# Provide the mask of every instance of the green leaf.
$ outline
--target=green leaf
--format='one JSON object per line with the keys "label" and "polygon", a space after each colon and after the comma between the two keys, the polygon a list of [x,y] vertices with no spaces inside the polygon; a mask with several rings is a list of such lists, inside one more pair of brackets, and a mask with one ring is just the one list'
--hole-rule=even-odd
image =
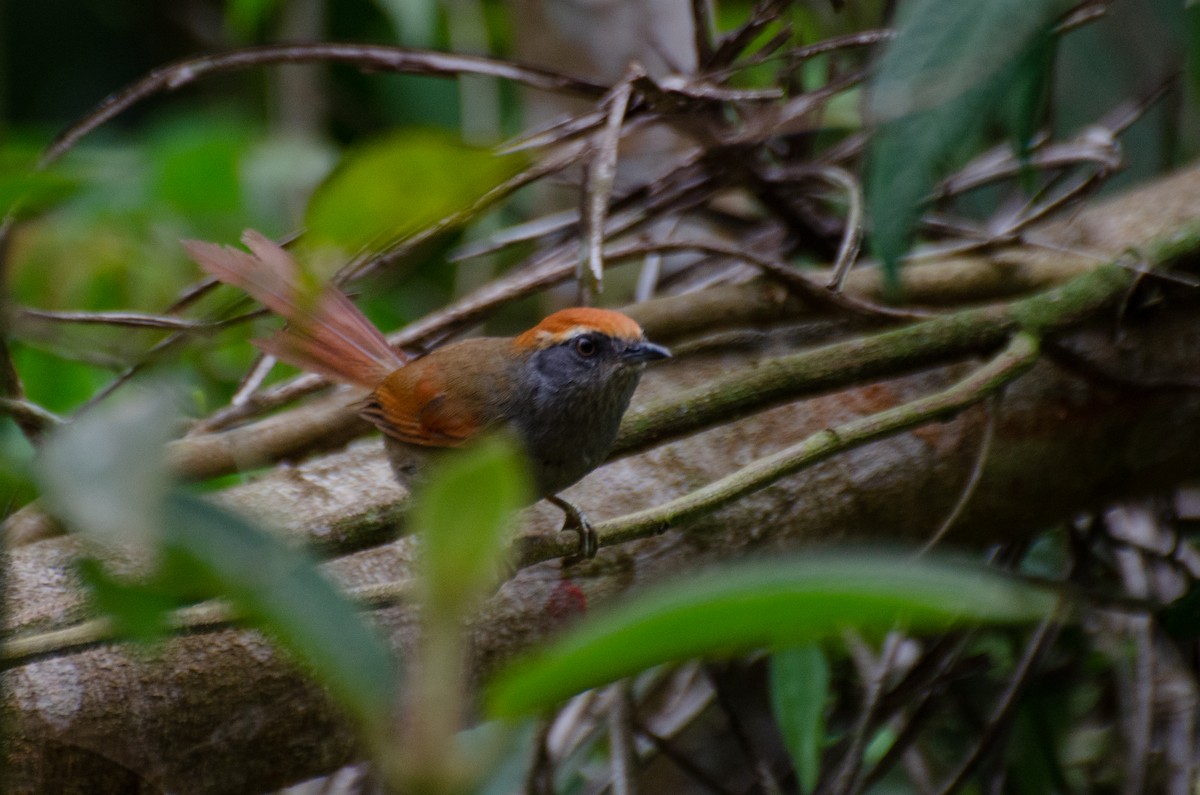
{"label": "green leaf", "polygon": [[52,435],[45,444],[37,463],[38,478],[52,511],[88,539],[105,547],[132,547],[151,555],[156,554],[163,517],[163,502],[171,482],[163,449],[173,435],[176,416],[172,391],[160,384],[98,407]]}
{"label": "green leaf", "polygon": [[896,39],[887,48],[870,87],[868,116],[878,128],[872,141],[867,178],[867,206],[873,222],[872,246],[894,288],[898,283],[898,262],[907,250],[926,199],[949,158],[973,135],[1021,73],[1013,66],[1025,57],[1031,44],[1047,34],[1057,15],[1067,8],[1066,0],[913,0],[903,6]]}
{"label": "green leaf", "polygon": [[37,465],[48,503],[77,530],[106,547],[133,547],[158,564],[154,574],[137,579],[113,576],[93,560],[80,565],[96,606],[114,620],[118,633],[143,640],[158,638],[165,627],[168,610],[183,601],[217,597],[228,598],[237,613],[262,629],[309,667],[352,714],[369,727],[382,730],[396,689],[396,673],[390,652],[346,598],[322,576],[309,555],[231,512],[171,488],[171,480],[162,451],[175,423],[170,389],[146,389],[130,398],[98,407],[48,439]]}
{"label": "green leaf", "polygon": [[493,717],[519,716],[547,708],[574,694],[619,679],[663,662],[693,657],[734,653],[756,647],[780,648],[813,642],[839,634],[849,626],[867,634],[881,634],[899,625],[913,632],[942,630],[966,624],[1025,622],[1045,617],[1057,602],[1049,591],[1008,579],[980,566],[953,559],[912,559],[898,556],[827,553],[790,561],[753,561],[732,566],[646,592],[606,613],[591,616],[560,642],[509,667],[490,687],[488,705]]}
{"label": "green leaf", "polygon": [[1012,138],[1014,149],[1023,162],[1021,178],[1022,186],[1026,193],[1033,193],[1037,186],[1037,173],[1028,163],[1031,143],[1046,115],[1052,88],[1054,59],[1056,52],[1055,39],[1048,29],[1033,39],[1009,69],[1011,75],[1006,96],[1000,104],[1000,116],[1005,129]]}
{"label": "green leaf", "polygon": [[250,39],[275,11],[280,4],[280,0],[229,0],[226,5],[225,18],[229,29],[242,39]]}
{"label": "green leaf", "polygon": [[428,605],[440,615],[460,616],[494,587],[508,530],[518,509],[530,501],[531,489],[525,460],[516,442],[506,436],[492,435],[465,450],[451,452],[436,461],[428,482],[419,490],[410,521],[423,540],[423,579]]}
{"label": "green leaf", "polygon": [[82,183],[80,178],[57,168],[41,171],[24,168],[0,168],[0,218],[15,209],[18,218],[33,217],[61,202],[76,192]]}
{"label": "green leaf", "polygon": [[206,574],[237,611],[267,633],[308,667],[350,713],[372,730],[381,730],[386,724],[388,712],[394,702],[398,674],[393,656],[378,635],[368,627],[354,605],[322,575],[309,555],[231,512],[185,493],[173,493],[167,501],[167,526],[165,542],[179,559],[190,560],[196,569]]}
{"label": "green leaf", "polygon": [[238,123],[236,117],[219,120],[194,115],[167,122],[156,130],[153,150],[154,182],[157,197],[173,210],[189,218],[192,223],[207,222],[216,226],[230,216],[242,215],[244,206],[240,170],[241,160],[252,142],[252,135],[248,127]]}
{"label": "green leaf", "polygon": [[821,751],[825,742],[825,726],[824,711],[830,692],[830,670],[825,654],[817,643],[776,651],[770,661],[770,687],[773,713],[794,765],[802,792],[809,793],[814,791],[820,774]]}
{"label": "green leaf", "polygon": [[152,643],[162,640],[168,632],[170,611],[178,606],[178,602],[156,585],[121,579],[109,574],[100,562],[90,557],[79,561],[80,576],[89,594],[91,603],[98,612],[109,617],[118,636],[129,638],[142,643]]}
{"label": "green leaf", "polygon": [[448,133],[430,130],[406,130],[351,149],[328,179],[315,191],[307,208],[305,245],[317,249],[330,247],[353,253],[404,238],[456,212],[463,211],[492,188],[517,172],[525,159],[516,155],[499,156],[485,150],[464,145]]}

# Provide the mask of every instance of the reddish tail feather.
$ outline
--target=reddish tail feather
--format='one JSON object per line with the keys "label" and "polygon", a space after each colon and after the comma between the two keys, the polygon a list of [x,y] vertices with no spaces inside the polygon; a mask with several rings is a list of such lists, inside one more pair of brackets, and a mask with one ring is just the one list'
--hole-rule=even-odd
{"label": "reddish tail feather", "polygon": [[385,338],[345,295],[328,284],[315,295],[306,295],[301,286],[300,270],[293,258],[280,246],[254,230],[247,230],[241,239],[253,254],[230,247],[197,241],[183,241],[184,246],[194,260],[209,274],[220,281],[238,287],[290,323],[269,339],[254,341],[260,349],[288,363],[339,381],[375,388],[387,375],[406,364],[406,359],[389,346]]}

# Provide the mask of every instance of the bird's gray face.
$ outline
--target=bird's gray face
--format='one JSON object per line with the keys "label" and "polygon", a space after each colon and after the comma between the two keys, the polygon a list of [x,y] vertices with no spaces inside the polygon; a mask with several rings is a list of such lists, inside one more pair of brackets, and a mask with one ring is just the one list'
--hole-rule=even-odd
{"label": "bird's gray face", "polygon": [[528,394],[521,396],[528,410],[519,414],[517,421],[539,475],[538,488],[542,494],[554,493],[574,483],[601,463],[607,457],[646,362],[671,356],[667,349],[641,339],[629,340],[594,331],[585,331],[534,353],[530,360],[532,377],[528,382]]}
{"label": "bird's gray face", "polygon": [[670,357],[670,353],[666,348],[644,340],[630,340],[610,336],[600,332],[582,332],[560,343],[548,347],[535,353],[533,364],[542,382],[553,391],[557,393],[606,389],[609,385],[622,387],[635,385],[646,362]]}

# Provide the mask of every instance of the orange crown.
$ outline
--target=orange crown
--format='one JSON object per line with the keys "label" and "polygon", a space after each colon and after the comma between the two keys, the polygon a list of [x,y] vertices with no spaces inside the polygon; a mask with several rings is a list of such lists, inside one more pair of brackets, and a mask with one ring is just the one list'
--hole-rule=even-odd
{"label": "orange crown", "polygon": [[543,349],[570,339],[583,333],[596,332],[631,342],[643,340],[644,334],[638,323],[626,315],[616,311],[586,307],[575,307],[558,311],[544,318],[539,324],[518,336],[514,343],[517,347]]}

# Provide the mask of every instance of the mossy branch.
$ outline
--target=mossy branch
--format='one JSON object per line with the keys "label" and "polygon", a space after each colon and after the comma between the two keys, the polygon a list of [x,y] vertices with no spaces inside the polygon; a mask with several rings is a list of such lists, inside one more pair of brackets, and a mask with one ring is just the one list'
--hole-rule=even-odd
{"label": "mossy branch", "polygon": [[[598,524],[596,530],[601,547],[611,546],[661,533],[713,512],[741,498],[765,488],[778,480],[835,455],[933,421],[943,420],[979,402],[1029,369],[1039,357],[1038,338],[1026,332],[1018,332],[996,357],[947,389],[819,432],[788,448],[758,461],[704,487],[664,504]],[[569,555],[577,545],[574,540],[554,537],[525,538],[519,554],[519,565],[524,566]]]}
{"label": "mossy branch", "polygon": [[[1038,340],[1028,333],[1018,333],[998,356],[946,390],[820,432],[791,447],[772,455],[698,490],[666,504],[601,523],[596,528],[601,546],[611,546],[658,534],[715,511],[782,478],[836,454],[896,434],[928,422],[947,418],[983,399],[1025,372],[1038,358]],[[8,665],[18,665],[39,658],[116,640],[115,628],[107,619],[98,618],[60,629],[6,640],[0,647],[0,658]],[[238,620],[236,614],[224,603],[210,602],[174,612],[170,625],[175,632],[225,628]],[[573,554],[578,547],[574,537],[522,537],[513,556],[518,568]],[[377,607],[401,601],[408,593],[407,583],[395,581],[354,591],[351,596],[366,606]]]}

